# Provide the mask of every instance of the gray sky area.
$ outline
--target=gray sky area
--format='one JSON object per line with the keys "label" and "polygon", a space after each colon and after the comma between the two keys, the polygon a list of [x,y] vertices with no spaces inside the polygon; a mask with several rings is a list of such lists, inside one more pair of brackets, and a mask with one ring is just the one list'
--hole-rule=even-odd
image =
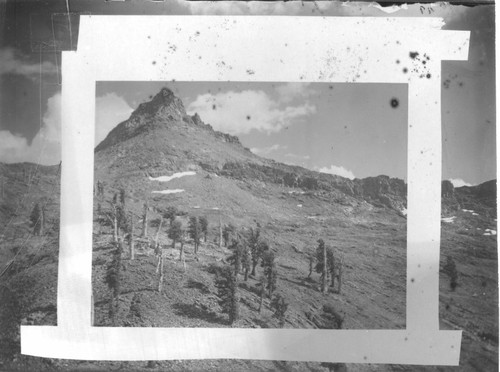
{"label": "gray sky area", "polygon": [[[383,174],[406,179],[407,113],[407,86],[391,84],[291,84],[283,82],[269,83],[150,83],[100,82],[97,87],[97,140],[102,139],[113,126],[125,119],[136,106],[158,92],[162,86],[168,86],[182,99],[189,113],[198,112],[204,121],[223,131],[238,135],[245,146],[262,156],[352,178]],[[496,177],[495,131],[494,8],[486,5],[471,7],[437,4],[430,6],[410,5],[404,10],[389,14],[367,3],[353,3],[349,6],[329,2],[303,3],[224,2],[216,3],[172,1],[166,2],[108,2],[80,0],[69,3],[70,12],[100,14],[202,14],[251,15],[255,14],[321,16],[442,16],[446,23],[445,29],[471,30],[469,61],[442,63],[443,179],[452,179],[456,185],[481,183]],[[60,51],[77,47],[78,16],[67,17],[66,1],[6,1],[0,10],[5,15],[0,40],[0,162],[31,161],[55,165],[60,159]],[[392,98],[398,98],[399,106],[393,109],[390,104]]]}

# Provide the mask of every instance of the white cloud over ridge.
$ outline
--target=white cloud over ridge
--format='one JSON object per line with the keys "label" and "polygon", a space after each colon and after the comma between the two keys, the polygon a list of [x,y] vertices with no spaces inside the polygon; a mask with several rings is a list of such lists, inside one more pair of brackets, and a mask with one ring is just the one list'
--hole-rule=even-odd
{"label": "white cloud over ridge", "polygon": [[245,90],[240,92],[228,91],[215,94],[204,94],[200,95],[192,102],[188,106],[187,111],[192,114],[197,113],[202,117],[204,121],[210,124],[217,130],[234,135],[241,134],[246,134],[253,130],[269,134],[275,133],[301,119],[316,112],[316,107],[308,102],[296,105],[288,105],[284,102],[271,98],[268,94],[261,90]]}
{"label": "white cloud over ridge", "polygon": [[355,178],[356,178],[353,173],[353,172],[347,169],[342,166],[331,165],[330,167],[322,167],[317,170],[321,173],[325,173],[329,174],[336,175],[353,180]]}
{"label": "white cloud over ridge", "polygon": [[316,91],[310,87],[310,83],[301,83],[291,82],[276,86],[275,90],[279,96],[279,100],[285,103],[288,103],[294,100],[299,99],[305,99],[316,93]]}
{"label": "white cloud over ridge", "polygon": [[[47,109],[43,116],[42,126],[30,144],[27,139],[21,136],[5,130],[0,130],[0,162],[8,163],[27,162],[31,162],[46,165],[53,165],[58,163],[61,159],[61,94],[57,93],[49,98],[47,104]],[[109,94],[96,98],[96,142],[104,139],[111,129],[129,116],[132,111],[124,99],[114,94]]]}
{"label": "white cloud over ridge", "polygon": [[462,179],[456,178],[454,179],[449,179],[449,180],[453,185],[454,187],[473,186],[472,184],[468,183]]}

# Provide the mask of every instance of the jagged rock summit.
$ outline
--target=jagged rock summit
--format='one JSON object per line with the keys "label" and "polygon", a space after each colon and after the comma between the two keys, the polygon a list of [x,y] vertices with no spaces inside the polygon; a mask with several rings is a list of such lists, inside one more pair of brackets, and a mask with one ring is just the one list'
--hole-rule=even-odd
{"label": "jagged rock summit", "polygon": [[[356,204],[355,200],[366,202],[372,205],[392,209],[404,215],[407,198],[407,184],[402,180],[388,177],[384,175],[352,180],[338,176],[320,173],[300,167],[283,164],[256,155],[242,145],[237,137],[214,130],[211,125],[204,123],[198,114],[188,115],[181,99],[168,88],[163,88],[150,101],[140,104],[127,120],[117,125],[95,149],[95,165],[96,179],[118,182],[122,187],[125,180],[141,184],[150,177],[164,176],[176,172],[195,171],[208,177],[219,176],[247,184],[260,183],[278,185],[282,187],[301,189],[305,191],[328,195],[327,200],[348,204]],[[443,182],[443,196],[447,201],[445,210],[457,210],[459,206],[455,190],[450,182]]]}

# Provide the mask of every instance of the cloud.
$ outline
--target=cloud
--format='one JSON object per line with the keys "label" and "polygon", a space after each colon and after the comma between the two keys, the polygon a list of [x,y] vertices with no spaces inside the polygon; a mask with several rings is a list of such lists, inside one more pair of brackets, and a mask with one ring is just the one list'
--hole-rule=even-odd
{"label": "cloud", "polygon": [[285,145],[274,144],[274,145],[268,147],[260,148],[251,148],[251,151],[256,154],[259,155],[267,155],[271,153],[271,152],[275,152],[275,151],[287,149],[287,146]]}
{"label": "cloud", "polygon": [[462,179],[456,178],[458,179],[449,179],[449,180],[453,185],[455,187],[469,186],[469,187],[474,185],[471,184],[466,182]]}
{"label": "cloud", "polygon": [[316,111],[316,107],[307,102],[299,105],[284,105],[268,96],[266,93],[260,90],[244,90],[246,91],[236,92],[231,91],[214,94],[204,94],[200,95],[192,102],[188,106],[187,111],[191,113],[198,113],[205,121],[209,123],[217,130],[231,134],[245,134],[253,130],[264,132],[268,134],[278,132],[285,127],[290,125],[304,117],[312,114]]}
{"label": "cloud", "polygon": [[287,83],[275,87],[276,92],[278,93],[279,99],[281,102],[288,103],[296,99],[305,99],[317,92],[314,89],[310,88],[310,83]]}
{"label": "cloud", "polygon": [[14,48],[4,48],[0,50],[0,74],[14,74],[21,75],[33,78],[38,76],[40,73],[45,74],[57,74],[58,71],[56,66],[50,62],[45,61],[40,64],[27,61],[26,57],[21,57],[16,54]]}
{"label": "cloud", "polygon": [[[0,132],[0,162],[10,163],[23,162],[31,162],[46,165],[53,165],[58,163],[61,159],[61,93],[57,93],[48,99],[47,105],[47,109],[43,116],[43,125],[31,143],[30,145],[26,138],[4,130]],[[101,140],[108,134],[111,129],[130,115],[132,110],[127,104],[124,99],[114,94],[108,94],[96,99],[96,139],[100,138]]]}
{"label": "cloud", "polygon": [[124,120],[128,119],[133,110],[123,98],[113,93],[109,93],[96,98],[96,119],[95,142],[96,146],[104,139],[113,128]]}
{"label": "cloud", "polygon": [[0,161],[2,162],[9,163],[18,162],[20,158],[24,155],[29,146],[26,139],[22,137],[14,135],[10,131],[2,130],[0,132]]}
{"label": "cloud", "polygon": [[12,133],[8,131],[0,131],[0,162],[12,163],[19,162],[30,162],[48,165],[57,164],[60,160],[61,122],[60,118],[61,102],[60,92],[56,94],[48,99],[47,106],[47,110],[42,117],[43,125],[31,143],[30,145],[26,138]]}
{"label": "cloud", "polygon": [[334,175],[336,175],[350,179],[354,179],[355,177],[352,171],[348,170],[342,166],[338,166],[332,165],[329,167],[322,167],[317,170],[321,173],[326,173]]}

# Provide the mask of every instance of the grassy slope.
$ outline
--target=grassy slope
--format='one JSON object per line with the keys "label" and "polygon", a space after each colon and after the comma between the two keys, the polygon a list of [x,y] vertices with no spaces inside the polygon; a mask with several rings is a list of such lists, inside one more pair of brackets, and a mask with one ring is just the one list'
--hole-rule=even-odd
{"label": "grassy slope", "polygon": [[[240,226],[252,226],[255,220],[262,222],[264,235],[278,255],[279,290],[291,304],[286,327],[312,327],[304,313],[317,311],[326,301],[347,312],[345,328],[404,328],[405,304],[405,219],[390,210],[350,200],[344,205],[328,202],[328,195],[306,193],[256,181],[241,182],[200,173],[196,175],[168,182],[168,188],[184,188],[187,192],[173,196],[158,196],[154,202],[160,206],[175,205],[190,213],[204,214],[203,209],[218,206],[222,211],[223,223],[231,221]],[[496,239],[476,229],[494,228],[492,218],[459,211],[455,223],[443,225],[442,258],[452,254],[457,264],[460,285],[455,292],[450,292],[447,278],[442,275],[440,285],[441,327],[445,329],[464,329],[460,370],[493,370],[497,367],[498,345],[492,336],[498,334],[497,309],[498,301]],[[126,268],[119,317],[124,326],[198,326],[211,327],[226,326],[215,302],[213,280],[209,267],[228,255],[228,251],[209,244],[201,246],[200,262],[192,260],[192,246],[188,243],[186,269],[176,259],[176,250],[166,250],[166,289],[163,296],[152,290],[154,282],[154,257],[140,254],[135,261],[123,261]],[[55,324],[55,305],[57,237],[53,234],[43,237],[29,237],[28,218],[33,202],[45,199],[52,215],[57,215],[57,179],[54,174],[29,187],[18,180],[23,174],[2,167],[2,175],[17,185],[2,202],[2,225],[9,225],[2,243],[2,264],[13,257],[12,247],[20,245],[24,247],[16,260],[16,268],[1,279],[3,284],[14,286],[27,301],[22,313],[23,323]],[[347,267],[342,295],[331,293],[326,298],[317,291],[318,275],[313,273],[313,281],[307,281],[308,265],[304,254],[314,249],[318,236],[344,254]],[[323,370],[316,364],[237,361],[187,362],[160,362],[155,369],[190,370]],[[109,244],[111,237],[109,229],[102,227],[102,233],[95,235],[93,278],[96,304],[96,324],[106,324],[109,293],[102,280],[105,264],[110,258]],[[242,296],[242,318],[235,325],[242,327],[277,326],[267,303],[261,315],[255,310],[257,296],[253,291],[255,280],[251,279],[240,291]],[[23,357],[8,368],[30,369],[61,369],[102,370],[118,367],[121,363],[52,361],[45,364],[36,358]],[[126,203],[138,218],[146,194],[162,184],[144,181],[144,174],[128,179],[135,191]],[[351,365],[348,370],[415,370],[415,367]],[[146,363],[122,363],[124,370],[135,370],[146,367]],[[9,223],[9,217],[17,204],[22,206],[15,219]],[[212,229],[219,220],[216,213],[208,215]],[[135,294],[139,303],[131,313],[130,306]],[[163,231],[159,239],[168,246],[170,242]],[[453,368],[422,367],[427,370],[457,370]]]}

